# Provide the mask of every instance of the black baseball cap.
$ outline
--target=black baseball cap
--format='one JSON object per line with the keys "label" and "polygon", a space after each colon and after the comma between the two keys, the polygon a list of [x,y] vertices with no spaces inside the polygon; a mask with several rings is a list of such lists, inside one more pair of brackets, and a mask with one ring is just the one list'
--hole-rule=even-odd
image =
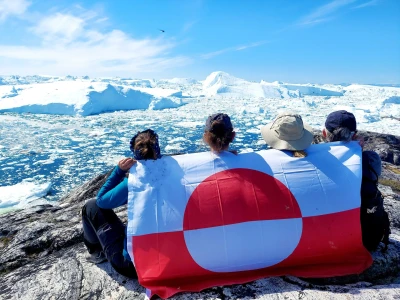
{"label": "black baseball cap", "polygon": [[330,132],[332,132],[336,129],[340,127],[344,127],[348,129],[352,132],[356,132],[356,121],[355,116],[351,113],[344,110],[341,110],[330,113],[328,116],[325,123],[325,128]]}

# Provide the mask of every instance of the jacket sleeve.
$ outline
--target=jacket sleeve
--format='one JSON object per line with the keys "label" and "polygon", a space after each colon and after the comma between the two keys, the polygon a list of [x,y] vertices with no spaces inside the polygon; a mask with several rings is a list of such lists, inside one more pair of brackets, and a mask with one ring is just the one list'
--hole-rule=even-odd
{"label": "jacket sleeve", "polygon": [[128,193],[128,181],[125,176],[125,172],[117,166],[113,171],[98,193],[96,202],[99,207],[105,209],[112,209],[123,205],[127,203]]}

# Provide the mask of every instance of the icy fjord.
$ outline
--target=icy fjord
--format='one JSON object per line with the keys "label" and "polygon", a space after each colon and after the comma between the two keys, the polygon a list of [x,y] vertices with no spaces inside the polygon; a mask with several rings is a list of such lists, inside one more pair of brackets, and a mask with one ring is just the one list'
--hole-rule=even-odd
{"label": "icy fjord", "polygon": [[129,155],[129,140],[137,131],[152,128],[158,132],[163,153],[205,151],[205,147],[201,140],[205,118],[214,112],[227,112],[232,118],[237,134],[232,148],[242,151],[258,150],[266,147],[259,133],[260,127],[270,121],[282,110],[291,110],[300,113],[305,121],[317,129],[321,129],[328,113],[338,109],[345,109],[355,114],[360,129],[400,135],[400,86],[365,85],[355,84],[298,84],[278,82],[250,82],[222,72],[214,72],[203,81],[179,78],[160,80],[147,79],[32,76],[0,76],[0,212],[58,199],[74,187],[110,169],[121,158]]}

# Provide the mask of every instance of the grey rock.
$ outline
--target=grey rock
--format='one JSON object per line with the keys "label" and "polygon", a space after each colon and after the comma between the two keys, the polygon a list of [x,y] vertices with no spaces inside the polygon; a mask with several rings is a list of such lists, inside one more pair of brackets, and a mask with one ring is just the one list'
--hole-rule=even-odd
{"label": "grey rock", "polygon": [[[86,250],[82,241],[82,229],[80,211],[85,201],[94,197],[110,172],[93,179],[71,192],[54,205],[39,205],[23,211],[16,211],[0,216],[0,299],[145,299],[145,291],[136,281],[124,277],[115,272],[108,263],[97,265],[90,264],[85,260]],[[172,298],[175,299],[352,299],[400,299],[400,208],[399,193],[387,185],[379,185],[385,197],[385,206],[389,213],[392,225],[391,243],[387,252],[383,253],[379,250],[373,254],[374,264],[362,274],[324,279],[309,279],[286,276],[258,280],[247,284],[212,288],[199,293],[183,293]],[[398,137],[373,134],[381,139],[378,145],[393,152],[393,162],[395,162],[395,154],[398,149]],[[391,163],[384,163],[383,178],[395,181],[399,179],[399,167]],[[126,207],[116,209],[117,215],[126,223]],[[372,138],[368,138],[367,142],[371,143]]]}
{"label": "grey rock", "polygon": [[365,144],[364,146],[364,150],[372,150],[378,153],[383,161],[396,165],[400,165],[400,138],[399,136],[383,134],[375,133],[367,131],[359,131],[358,134],[359,137],[364,139]]}
{"label": "grey rock", "polygon": [[381,177],[381,179],[386,179],[395,181],[400,182],[400,166],[393,165],[389,163],[386,162],[382,162],[383,167]]}
{"label": "grey rock", "polygon": [[[108,263],[97,265],[89,264],[84,258],[86,250],[81,243],[75,246],[56,252],[46,257],[40,258],[11,272],[4,275],[0,278],[0,295],[6,299],[145,299],[145,291],[136,280],[127,279],[115,272]],[[262,279],[246,284],[212,288],[199,293],[183,293],[172,298],[173,299],[286,299],[395,299],[400,296],[400,281],[394,277],[381,283],[376,284],[369,282],[361,281],[354,284],[331,284],[315,283],[294,277],[285,276],[281,277]]]}
{"label": "grey rock", "polygon": [[385,198],[384,201],[384,205],[385,209],[388,213],[391,225],[391,228],[399,230],[400,226],[400,204],[399,197],[398,195],[393,193],[389,194],[388,191],[391,188],[387,188],[385,189],[386,193],[384,194]]}
{"label": "grey rock", "polygon": [[96,265],[87,262],[85,258],[86,250],[82,243],[78,243],[74,247],[70,247],[53,253],[45,257],[39,258],[11,272],[4,275],[0,278],[0,294],[6,299],[124,299],[144,299],[144,289],[138,284],[136,280],[128,280],[114,271],[111,266],[107,263]]}

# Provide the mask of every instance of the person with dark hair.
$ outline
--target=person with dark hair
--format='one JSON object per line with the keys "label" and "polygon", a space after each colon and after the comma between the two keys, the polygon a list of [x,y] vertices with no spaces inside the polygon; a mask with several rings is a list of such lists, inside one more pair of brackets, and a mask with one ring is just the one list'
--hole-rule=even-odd
{"label": "person with dark hair", "polygon": [[133,152],[135,160],[150,159],[157,160],[155,159],[161,158],[160,149],[158,140],[158,136],[151,128],[146,130],[138,133],[131,139],[130,144],[130,150]]}
{"label": "person with dark hair", "polygon": [[[382,195],[378,188],[378,180],[382,169],[380,156],[374,151],[364,151],[362,154],[362,180],[360,194],[361,192],[361,214],[360,214],[363,244],[367,250],[372,251],[376,250],[381,241],[385,244],[384,251],[388,248],[390,229],[390,224],[388,215],[384,208]],[[329,142],[342,142],[358,141],[360,146],[363,147],[363,141],[357,140],[357,125],[355,116],[351,113],[344,110],[339,110],[329,114],[325,123],[325,127],[322,132],[325,139]]]}
{"label": "person with dark hair", "polygon": [[87,258],[89,262],[100,263],[108,260],[114,269],[119,273],[128,277],[137,278],[136,271],[127,251],[125,226],[112,209],[127,204],[128,194],[128,181],[126,174],[133,165],[139,160],[145,160],[150,159],[155,160],[161,158],[158,136],[152,129],[139,132],[131,139],[130,148],[134,155],[134,158],[125,158],[119,161],[119,162],[98,193],[96,199],[89,200],[82,208],[82,219],[84,235],[84,243],[89,253]]}
{"label": "person with dark hair", "polygon": [[324,138],[329,142],[341,141],[344,142],[349,142],[357,139],[357,126],[355,116],[351,113],[344,110],[340,110],[330,113],[328,116],[325,123],[325,127],[322,131]]}
{"label": "person with dark hair", "polygon": [[293,157],[297,157],[301,158],[307,156],[305,149],[311,145],[313,138],[312,128],[302,120],[302,117],[298,114],[291,112],[283,112],[276,117],[274,121],[266,125],[261,128],[261,134],[265,142],[273,149],[289,151]]}
{"label": "person with dark hair", "polygon": [[[203,136],[203,140],[206,144],[210,146],[211,150],[216,153],[220,153],[224,151],[228,151],[230,143],[234,140],[236,134],[233,128],[230,118],[227,114],[221,113],[217,113],[212,115],[207,118]],[[229,151],[235,154],[236,154],[236,151]]]}

